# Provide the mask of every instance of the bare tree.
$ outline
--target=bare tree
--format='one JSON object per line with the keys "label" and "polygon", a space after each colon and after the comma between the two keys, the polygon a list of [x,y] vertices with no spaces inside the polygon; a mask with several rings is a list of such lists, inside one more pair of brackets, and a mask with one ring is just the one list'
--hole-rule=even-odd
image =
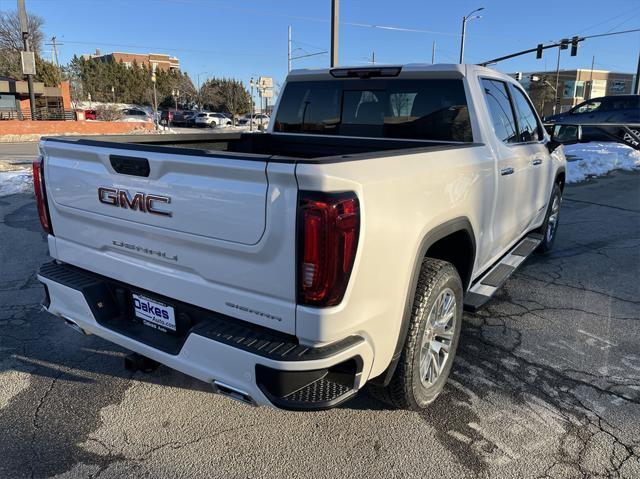
{"label": "bare tree", "polygon": [[[17,11],[0,12],[0,52],[20,52],[23,48],[23,41],[19,16]],[[28,14],[28,25],[30,34],[29,38],[31,49],[37,53],[41,51],[44,36],[41,28],[44,22],[42,18],[36,15]]]}

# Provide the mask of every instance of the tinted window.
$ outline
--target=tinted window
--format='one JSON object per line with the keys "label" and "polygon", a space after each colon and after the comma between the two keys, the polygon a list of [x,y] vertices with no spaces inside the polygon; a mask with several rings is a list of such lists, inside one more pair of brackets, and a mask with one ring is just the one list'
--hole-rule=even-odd
{"label": "tinted window", "polygon": [[493,126],[496,136],[502,141],[508,143],[516,143],[518,140],[516,130],[514,114],[512,109],[507,90],[507,85],[501,81],[483,79],[481,82],[483,87]]}
{"label": "tinted window", "polygon": [[609,99],[610,103],[610,109],[615,110],[640,109],[640,96],[635,97],[637,98],[629,97],[619,99],[614,97]]}
{"label": "tinted window", "polygon": [[599,100],[592,101],[586,102],[576,108],[571,112],[574,114],[579,114],[592,112],[597,111],[601,108],[602,102]]}
{"label": "tinted window", "polygon": [[516,107],[520,142],[528,142],[537,141],[542,138],[542,133],[535,113],[529,102],[522,91],[518,88],[512,87],[512,96]]}
{"label": "tinted window", "polygon": [[286,87],[277,114],[274,131],[355,136],[472,142],[472,134],[464,88],[461,80],[429,79],[420,80],[382,79],[338,80],[314,82],[291,82]]}

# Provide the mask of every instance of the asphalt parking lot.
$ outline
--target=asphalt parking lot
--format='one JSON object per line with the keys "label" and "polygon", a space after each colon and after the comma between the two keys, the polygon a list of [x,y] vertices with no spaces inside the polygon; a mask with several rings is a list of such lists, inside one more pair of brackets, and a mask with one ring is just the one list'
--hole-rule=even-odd
{"label": "asphalt parking lot", "polygon": [[47,258],[47,248],[30,195],[0,197],[0,477],[206,477],[237,478],[440,477],[447,478],[504,477],[513,478],[640,477],[640,173],[613,172],[610,176],[566,188],[558,239],[552,254],[531,258],[482,312],[466,315],[458,354],[449,383],[441,397],[423,414],[385,409],[365,392],[338,409],[323,412],[295,413],[246,406],[212,394],[208,386],[163,367],[150,374],[126,372],[123,367],[124,350],[95,337],[83,337],[40,309],[42,291],[34,272]]}

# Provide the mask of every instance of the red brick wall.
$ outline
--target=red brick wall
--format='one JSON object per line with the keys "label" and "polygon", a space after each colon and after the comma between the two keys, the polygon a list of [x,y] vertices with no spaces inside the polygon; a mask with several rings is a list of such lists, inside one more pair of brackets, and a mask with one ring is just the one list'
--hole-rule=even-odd
{"label": "red brick wall", "polygon": [[67,110],[71,109],[70,92],[70,86],[68,81],[62,81],[60,85],[60,86],[62,93],[63,109]]}
{"label": "red brick wall", "polygon": [[104,122],[82,121],[25,121],[12,120],[8,121],[0,121],[0,136],[5,135],[26,135],[37,134],[41,135],[92,134],[126,134],[139,129],[153,130],[153,123],[147,122]]}

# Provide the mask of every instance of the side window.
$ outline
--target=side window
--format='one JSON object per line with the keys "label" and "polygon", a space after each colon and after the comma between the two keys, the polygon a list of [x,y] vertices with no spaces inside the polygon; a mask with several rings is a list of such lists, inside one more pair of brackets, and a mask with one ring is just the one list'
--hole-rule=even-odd
{"label": "side window", "polygon": [[542,137],[542,132],[535,112],[531,106],[524,93],[518,88],[512,86],[512,96],[516,107],[519,131],[519,142],[531,142],[540,140]]}
{"label": "side window", "polygon": [[506,143],[517,143],[518,140],[514,115],[510,100],[508,95],[506,83],[496,80],[482,79],[481,81],[496,136],[502,141]]}
{"label": "side window", "polygon": [[592,112],[597,111],[600,109],[601,105],[601,101],[597,100],[586,102],[572,111],[573,114],[580,114]]}

